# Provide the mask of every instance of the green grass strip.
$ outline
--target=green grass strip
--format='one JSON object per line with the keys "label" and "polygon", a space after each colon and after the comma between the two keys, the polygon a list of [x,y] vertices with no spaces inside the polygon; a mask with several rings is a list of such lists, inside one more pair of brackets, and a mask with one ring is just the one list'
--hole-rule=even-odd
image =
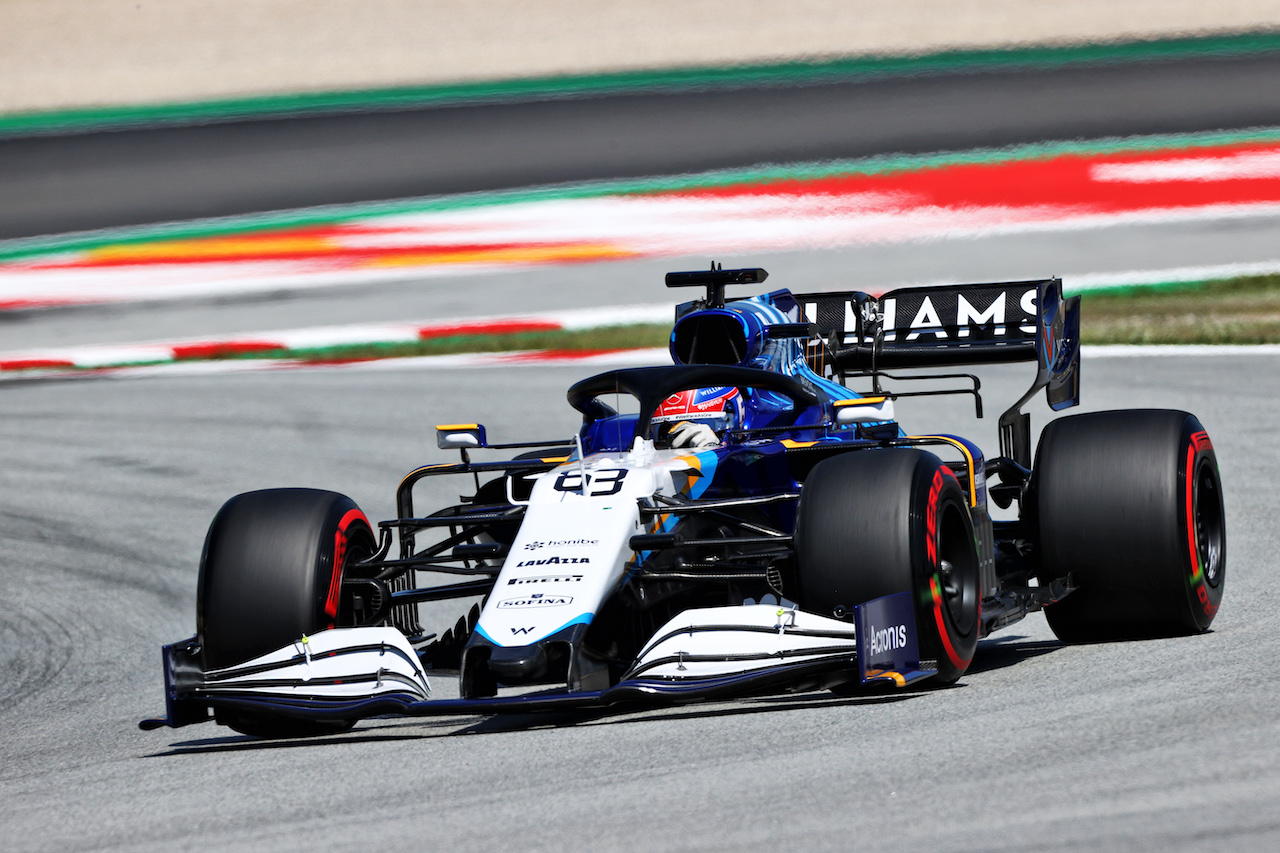
{"label": "green grass strip", "polygon": [[727,169],[679,176],[633,179],[612,179],[529,188],[329,206],[65,234],[0,241],[0,263],[35,258],[59,252],[80,252],[108,246],[136,245],[165,240],[198,239],[350,224],[376,217],[448,211],[510,204],[673,192],[687,192],[738,185],[756,185],[788,181],[815,181],[829,177],[890,174],[967,165],[1052,159],[1058,157],[1189,150],[1234,145],[1280,142],[1280,127],[1241,130],[1108,138],[1084,141],[1062,141],[916,155],[884,155],[854,159]]}
{"label": "green grass strip", "polygon": [[852,79],[1012,68],[1040,68],[1064,65],[1153,61],[1196,55],[1226,56],[1280,50],[1280,32],[1266,31],[1243,34],[1113,42],[1094,44],[949,51],[927,54],[892,56],[864,56],[830,60],[724,67],[696,67],[586,75],[559,76],[425,86],[309,93],[150,105],[25,112],[0,115],[0,136],[40,133],[62,133],[134,126],[203,123],[244,119],[373,110],[390,110],[474,103],[583,97],[662,90],[669,91],[805,84]]}
{"label": "green grass strip", "polygon": [[1081,306],[1081,337],[1084,344],[1280,344],[1280,274],[1229,279],[1204,283],[1125,288],[1118,291],[1090,292],[1083,295]]}
{"label": "green grass strip", "polygon": [[235,359],[296,359],[315,362],[322,362],[537,350],[566,350],[570,351],[631,349],[666,346],[670,332],[670,324],[636,324],[595,329],[550,331],[501,335],[463,335],[428,339],[412,342],[355,344],[326,347],[257,351],[226,356]]}

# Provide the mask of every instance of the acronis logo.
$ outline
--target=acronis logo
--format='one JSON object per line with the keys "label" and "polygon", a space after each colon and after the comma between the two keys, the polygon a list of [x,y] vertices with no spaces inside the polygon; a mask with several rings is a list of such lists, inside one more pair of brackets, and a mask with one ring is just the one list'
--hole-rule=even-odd
{"label": "acronis logo", "polygon": [[884,629],[877,629],[873,624],[869,624],[867,634],[868,655],[877,655],[881,653],[897,650],[905,647],[907,642],[907,633],[905,624],[901,624]]}

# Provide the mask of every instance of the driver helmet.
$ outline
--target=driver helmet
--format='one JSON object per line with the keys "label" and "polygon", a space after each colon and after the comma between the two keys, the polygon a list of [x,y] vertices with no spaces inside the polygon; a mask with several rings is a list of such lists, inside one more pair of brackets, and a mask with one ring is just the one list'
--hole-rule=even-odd
{"label": "driver helmet", "polygon": [[663,444],[668,443],[670,432],[684,422],[704,425],[722,437],[725,430],[737,427],[742,421],[742,396],[735,386],[716,386],[707,388],[689,389],[670,395],[656,409],[651,420],[651,436],[656,443]]}

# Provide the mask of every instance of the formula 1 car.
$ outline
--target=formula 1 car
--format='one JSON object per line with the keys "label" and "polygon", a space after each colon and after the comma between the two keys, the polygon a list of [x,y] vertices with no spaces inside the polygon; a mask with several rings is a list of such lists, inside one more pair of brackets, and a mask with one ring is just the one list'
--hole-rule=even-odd
{"label": "formula 1 car", "polygon": [[[896,290],[877,298],[861,292],[791,294],[786,290],[726,300],[726,286],[762,283],[765,270],[713,268],[667,275],[666,285],[705,287],[705,297],[677,306],[668,366],[613,370],[578,382],[567,393],[583,424],[569,439],[498,445],[478,423],[437,426],[438,445],[462,457],[412,470],[397,489],[398,518],[375,525],[343,494],[303,489],[273,489],[234,496],[211,522],[200,566],[196,636],[163,648],[167,714],[142,727],[180,726],[212,719],[253,736],[291,736],[340,731],[376,715],[484,714],[692,701],[772,692],[827,689],[842,693],[957,681],[971,664],[979,639],[1041,608],[1061,641],[1081,642],[1206,631],[1224,594],[1225,530],[1221,484],[1212,443],[1194,415],[1164,410],[1111,411],[1058,418],[1043,428],[1033,459],[1028,401],[1042,389],[1055,412],[1079,403],[1079,297],[1064,299],[1059,279]],[[1035,363],[1033,385],[999,419],[999,455],[991,459],[964,437],[906,432],[894,417],[894,401],[927,394],[968,393],[982,416],[978,378],[916,369],[1016,361]],[[475,488],[460,504],[422,515],[414,508],[415,483],[443,475],[465,475]],[[484,596],[439,635],[422,632],[416,604]],[[428,677],[458,677],[458,698],[431,698]],[[463,576],[459,582],[419,586],[425,573]],[[500,461],[472,459],[480,450],[521,451]],[[993,521],[988,505],[1017,509],[1013,519]]]}

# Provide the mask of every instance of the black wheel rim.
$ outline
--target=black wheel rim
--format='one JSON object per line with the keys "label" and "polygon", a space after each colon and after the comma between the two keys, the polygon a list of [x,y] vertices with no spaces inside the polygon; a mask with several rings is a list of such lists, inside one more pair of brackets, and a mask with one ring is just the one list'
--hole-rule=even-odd
{"label": "black wheel rim", "polygon": [[959,635],[966,636],[974,629],[978,616],[978,563],[972,539],[957,506],[949,503],[942,511],[942,520],[939,531],[939,548],[938,571],[941,594],[948,619]]}
{"label": "black wheel rim", "polygon": [[1197,553],[1205,580],[1209,585],[1216,588],[1221,583],[1225,538],[1225,528],[1222,498],[1216,471],[1209,459],[1202,459],[1197,467],[1195,475],[1194,518]]}

